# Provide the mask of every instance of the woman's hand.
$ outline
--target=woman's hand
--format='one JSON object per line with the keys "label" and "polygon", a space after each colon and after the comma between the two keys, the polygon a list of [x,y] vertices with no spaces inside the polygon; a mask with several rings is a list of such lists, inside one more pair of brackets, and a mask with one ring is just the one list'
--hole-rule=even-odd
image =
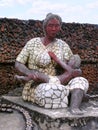
{"label": "woman's hand", "polygon": [[37,82],[39,82],[41,80],[39,74],[40,73],[34,70],[30,70],[29,75],[28,73],[27,77],[29,80],[33,80]]}
{"label": "woman's hand", "polygon": [[29,81],[30,80],[34,80],[36,82],[41,82],[44,83],[42,82],[46,83],[49,82],[49,76],[43,73],[36,70],[30,70],[30,72],[28,76]]}

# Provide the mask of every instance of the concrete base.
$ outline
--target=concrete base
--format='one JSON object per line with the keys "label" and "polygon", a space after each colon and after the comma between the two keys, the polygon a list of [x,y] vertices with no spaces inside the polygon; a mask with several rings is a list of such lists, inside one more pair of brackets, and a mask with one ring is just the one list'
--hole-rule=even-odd
{"label": "concrete base", "polygon": [[25,122],[22,115],[15,111],[14,112],[10,114],[6,113],[7,114],[3,113],[0,113],[0,130],[25,130]]}
{"label": "concrete base", "polygon": [[[40,127],[43,130],[66,130],[64,129],[69,130],[88,130],[89,127],[90,129],[91,130],[98,130],[96,129],[95,128],[98,128],[96,127],[97,123],[96,123],[98,115],[98,102],[90,101],[88,103],[81,105],[82,109],[86,111],[83,115],[74,115],[70,114],[70,113],[67,108],[65,109],[45,109],[37,106],[29,102],[24,102],[22,99],[22,97],[5,96],[4,96],[2,97],[5,101],[6,100],[17,105],[21,106],[25,108],[31,112],[32,118]],[[95,129],[92,129],[90,128],[95,127],[93,128]],[[94,124],[95,122],[95,126]]]}
{"label": "concrete base", "polygon": [[15,96],[17,97],[11,96],[3,96],[2,98],[12,103],[16,103],[14,104],[19,105],[28,109],[34,112],[38,112],[40,114],[44,114],[42,115],[48,116],[53,119],[62,118],[67,118],[71,119],[74,118],[89,117],[98,117],[98,102],[90,101],[86,104],[83,104],[81,107],[82,109],[86,111],[83,115],[72,115],[68,110],[68,108],[60,109],[46,109],[33,104],[31,102],[27,102],[23,101],[22,97],[21,96],[19,97]]}

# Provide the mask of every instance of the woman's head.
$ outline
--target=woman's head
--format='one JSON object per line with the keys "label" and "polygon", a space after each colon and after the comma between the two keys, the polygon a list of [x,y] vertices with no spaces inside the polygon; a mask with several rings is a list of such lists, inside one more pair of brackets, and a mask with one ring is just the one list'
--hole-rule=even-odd
{"label": "woman's head", "polygon": [[[62,20],[60,16],[56,14],[48,13],[46,16],[46,17],[43,22],[43,29],[46,34],[46,30],[47,26],[51,20],[55,19],[56,20],[57,20],[59,25],[58,25],[61,29],[62,21]],[[57,23],[56,26],[54,27],[57,27]],[[51,24],[51,26],[52,26],[52,25]]]}

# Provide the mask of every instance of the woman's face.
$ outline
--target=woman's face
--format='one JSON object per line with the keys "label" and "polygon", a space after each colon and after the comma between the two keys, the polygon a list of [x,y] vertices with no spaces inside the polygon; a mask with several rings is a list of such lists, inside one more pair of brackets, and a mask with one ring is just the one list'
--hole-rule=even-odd
{"label": "woman's face", "polygon": [[45,29],[46,33],[46,34],[48,37],[55,38],[58,32],[60,31],[61,27],[59,20],[58,20],[55,18],[52,19],[48,22],[46,26],[46,31]]}

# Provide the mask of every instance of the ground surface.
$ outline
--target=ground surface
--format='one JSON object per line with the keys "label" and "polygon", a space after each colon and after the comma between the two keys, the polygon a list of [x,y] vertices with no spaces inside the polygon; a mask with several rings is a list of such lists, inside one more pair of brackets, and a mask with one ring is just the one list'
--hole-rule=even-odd
{"label": "ground surface", "polygon": [[[53,126],[55,123],[55,126],[52,128],[51,126],[47,127],[41,126],[44,128],[40,130],[97,130],[98,130],[98,100],[90,100],[87,102],[82,104],[81,108],[86,111],[83,115],[78,115],[80,116],[69,114],[71,113],[67,110],[69,109],[53,109],[55,110],[40,108],[42,107],[37,107],[37,106],[30,103],[24,102],[21,97],[21,93],[22,89],[21,88],[13,91],[6,95],[2,96],[4,99],[10,102],[24,107],[35,113],[37,112],[38,113],[42,115],[48,116],[50,118],[54,120],[57,119],[75,119],[80,120],[78,127],[74,126],[77,124],[77,121],[73,122],[72,123],[70,126],[68,124],[64,123],[63,122],[59,128],[55,127],[56,126],[57,126],[57,121],[56,123],[52,122],[49,124]],[[0,130],[25,130],[25,121],[22,114],[18,112],[15,110],[12,114],[2,113],[0,113]],[[84,125],[84,122],[86,118],[90,120]],[[40,129],[33,129],[35,130],[39,130]],[[81,127],[79,126],[80,124],[81,126]],[[81,120],[82,119],[84,120]]]}
{"label": "ground surface", "polygon": [[22,116],[22,115],[15,111],[13,112],[15,113],[7,114],[8,113],[4,114],[6,113],[0,113],[0,130],[25,130],[25,122]]}

